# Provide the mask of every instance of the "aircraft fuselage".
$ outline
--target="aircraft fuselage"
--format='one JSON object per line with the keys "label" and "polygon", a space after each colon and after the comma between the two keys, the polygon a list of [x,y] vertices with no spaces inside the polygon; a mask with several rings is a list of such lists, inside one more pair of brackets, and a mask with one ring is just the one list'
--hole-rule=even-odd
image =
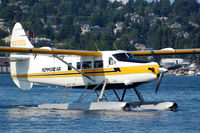
{"label": "aircraft fuselage", "polygon": [[11,69],[13,69],[12,67],[16,67],[16,73],[12,73],[12,78],[15,79],[32,82],[33,83],[47,84],[70,87],[81,88],[87,85],[91,87],[100,84],[102,81],[107,80],[107,85],[106,89],[112,88],[116,89],[120,89],[125,87],[130,88],[157,79],[159,65],[155,62],[148,62],[135,59],[132,54],[125,51],[102,51],[102,56],[98,57],[94,56],[79,56],[71,55],[59,56],[63,60],[71,65],[91,78],[91,80],[81,74],[68,65],[58,59],[54,56],[34,55],[26,55],[30,57],[28,60],[24,60],[20,62],[12,62],[11,65]]}

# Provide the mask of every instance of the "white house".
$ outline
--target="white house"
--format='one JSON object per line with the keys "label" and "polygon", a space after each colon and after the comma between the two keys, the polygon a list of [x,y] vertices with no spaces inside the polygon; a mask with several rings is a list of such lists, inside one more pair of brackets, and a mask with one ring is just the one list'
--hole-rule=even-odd
{"label": "white house", "polygon": [[130,1],[128,0],[108,0],[113,3],[114,1],[121,2],[123,3],[121,4],[125,4],[124,5]]}
{"label": "white house", "polygon": [[188,66],[190,63],[188,59],[176,58],[163,58],[165,59],[161,59],[161,65],[166,66],[164,67],[169,67],[173,66],[178,65]]}
{"label": "white house", "polygon": [[123,26],[123,22],[117,22],[116,24],[116,28],[113,30],[115,34],[119,31],[120,32],[121,31]]}

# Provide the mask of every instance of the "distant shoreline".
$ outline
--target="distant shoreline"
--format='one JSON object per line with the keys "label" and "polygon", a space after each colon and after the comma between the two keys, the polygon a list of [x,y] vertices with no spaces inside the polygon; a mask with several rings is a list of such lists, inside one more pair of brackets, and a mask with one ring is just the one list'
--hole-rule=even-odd
{"label": "distant shoreline", "polygon": [[0,74],[10,74],[10,72],[0,72]]}

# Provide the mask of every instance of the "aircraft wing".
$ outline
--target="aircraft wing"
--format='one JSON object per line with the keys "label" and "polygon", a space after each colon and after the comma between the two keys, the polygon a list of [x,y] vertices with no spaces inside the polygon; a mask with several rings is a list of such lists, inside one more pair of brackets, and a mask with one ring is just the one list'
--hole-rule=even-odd
{"label": "aircraft wing", "polygon": [[200,49],[174,49],[170,48],[170,49],[155,50],[143,51],[132,51],[132,54],[135,56],[144,56],[159,55],[171,55],[186,54],[200,54]]}
{"label": "aircraft wing", "polygon": [[[92,56],[100,56],[103,54],[99,51],[90,51],[74,50],[70,50],[52,49],[34,48],[25,48],[7,47],[0,47],[0,52],[20,53],[25,53],[42,54],[51,54],[68,55],[75,55]],[[170,55],[187,54],[200,54],[200,49],[175,49],[169,48],[171,49],[152,50],[146,51],[132,51],[132,54],[135,56],[143,56],[160,55]]]}
{"label": "aircraft wing", "polygon": [[101,56],[102,54],[101,52],[97,51],[89,51],[73,50],[66,50],[54,49],[50,49],[34,48],[24,48],[8,47],[0,47],[0,52],[4,52],[17,53],[27,53],[42,54],[52,54],[67,55],[76,55],[91,56]]}

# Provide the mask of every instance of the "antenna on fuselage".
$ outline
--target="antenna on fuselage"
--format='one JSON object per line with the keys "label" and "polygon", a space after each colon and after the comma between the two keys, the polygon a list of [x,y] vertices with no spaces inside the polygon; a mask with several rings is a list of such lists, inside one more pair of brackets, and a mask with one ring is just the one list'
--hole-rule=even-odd
{"label": "antenna on fuselage", "polygon": [[95,42],[95,46],[98,51],[100,51],[97,44]]}

